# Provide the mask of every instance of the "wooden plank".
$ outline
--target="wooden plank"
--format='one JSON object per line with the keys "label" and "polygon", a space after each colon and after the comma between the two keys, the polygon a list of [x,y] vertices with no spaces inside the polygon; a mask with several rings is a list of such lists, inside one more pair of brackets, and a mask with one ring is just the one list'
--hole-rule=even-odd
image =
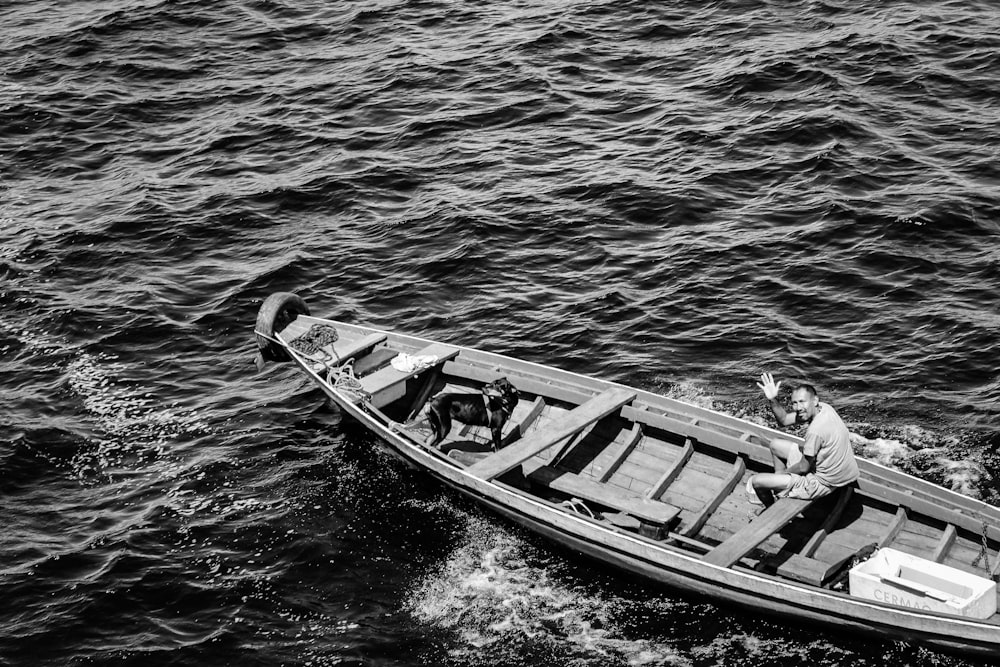
{"label": "wooden plank", "polygon": [[739,483],[746,469],[745,462],[742,457],[737,457],[733,464],[730,474],[716,494],[691,521],[682,532],[685,536],[692,537],[698,533],[711,515]]}
{"label": "wooden plank", "polygon": [[632,452],[641,440],[643,436],[642,424],[634,423],[632,429],[624,442],[616,444],[616,451],[612,452],[611,460],[604,471],[599,477],[599,481],[603,482],[607,482]]}
{"label": "wooden plank", "polygon": [[557,447],[552,450],[552,455],[549,459],[550,463],[554,465],[573,451],[576,445],[586,438],[594,424],[589,424],[588,426],[559,443]]}
{"label": "wooden plank", "polygon": [[[283,329],[280,332],[276,332],[276,337],[287,343],[289,341],[297,338],[309,330],[314,323],[309,321],[304,316],[298,316],[293,320]],[[323,324],[327,324],[325,321]]]}
{"label": "wooden plank", "polygon": [[792,554],[777,567],[777,575],[816,586],[822,586],[840,566],[842,562],[829,563],[799,554]]}
{"label": "wooden plank", "polygon": [[527,415],[518,423],[514,425],[507,434],[505,434],[502,440],[502,446],[505,447],[523,436],[540,415],[545,407],[545,400],[541,397],[537,397],[533,403]]}
{"label": "wooden plank", "polygon": [[853,495],[854,486],[845,486],[833,492],[837,494],[836,504],[826,518],[820,528],[816,530],[804,547],[799,551],[800,555],[807,557],[811,557],[824,539],[833,529],[839,520]]}
{"label": "wooden plank", "polygon": [[773,464],[769,449],[759,444],[733,437],[712,428],[701,425],[703,420],[685,421],[646,409],[639,409],[633,406],[623,407],[622,414],[623,418],[638,422],[673,433],[692,438],[697,441],[727,450],[735,454],[741,454],[761,463]]}
{"label": "wooden plank", "polygon": [[947,556],[949,551],[957,536],[957,531],[954,525],[949,523],[945,528],[932,556],[933,562],[942,563]]}
{"label": "wooden plank", "polygon": [[691,437],[685,440],[684,446],[678,457],[673,463],[649,489],[646,493],[646,496],[651,499],[659,499],[665,491],[676,479],[686,464],[694,453],[694,446]]}
{"label": "wooden plank", "polygon": [[786,497],[778,500],[747,525],[703,557],[706,562],[728,568],[772,535],[780,530],[814,501]]}
{"label": "wooden plank", "polygon": [[878,544],[879,548],[887,547],[896,539],[906,524],[908,516],[908,512],[906,507],[900,506],[897,510],[895,516],[886,533],[880,540]]}
{"label": "wooden plank", "polygon": [[[582,388],[575,388],[560,384],[551,383],[532,377],[521,375],[508,374],[508,380],[521,392],[547,397],[574,404],[580,404],[584,402],[592,395]],[[495,370],[457,361],[450,361],[445,364],[443,369],[446,374],[467,379],[481,381],[490,381],[500,376]]]}
{"label": "wooden plank", "polygon": [[678,508],[663,502],[649,500],[639,495],[627,492],[615,487],[604,484],[577,474],[561,470],[551,466],[541,466],[528,476],[530,480],[566,494],[578,497],[625,512],[645,522],[662,526],[674,521],[680,512]]}
{"label": "wooden plank", "polygon": [[[390,364],[360,379],[361,390],[373,396],[373,404],[379,402],[374,400],[376,395],[427,370],[427,367],[408,371],[400,371]],[[434,365],[439,364],[458,355],[460,350],[450,346],[434,343],[417,352],[412,356],[432,356],[438,358]]]}
{"label": "wooden plank", "polygon": [[561,419],[548,424],[546,428],[541,428],[480,462],[468,468],[468,472],[485,480],[493,479],[552,446],[577,433],[600,419],[613,413],[636,398],[636,392],[621,388],[612,388],[601,393],[570,411]]}

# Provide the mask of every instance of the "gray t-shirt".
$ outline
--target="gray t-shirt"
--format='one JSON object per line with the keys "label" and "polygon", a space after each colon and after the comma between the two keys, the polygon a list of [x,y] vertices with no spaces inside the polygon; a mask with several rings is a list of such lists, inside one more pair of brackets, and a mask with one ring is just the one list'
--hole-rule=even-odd
{"label": "gray t-shirt", "polygon": [[832,406],[820,401],[818,412],[807,428],[803,450],[804,455],[815,457],[815,476],[823,483],[832,487],[840,487],[851,483],[859,477],[859,471],[850,442],[848,429]]}

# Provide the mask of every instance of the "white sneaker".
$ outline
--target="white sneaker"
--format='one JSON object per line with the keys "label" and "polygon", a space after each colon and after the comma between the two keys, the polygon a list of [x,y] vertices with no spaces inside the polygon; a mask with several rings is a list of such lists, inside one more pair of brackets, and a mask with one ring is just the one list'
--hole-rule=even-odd
{"label": "white sneaker", "polygon": [[746,487],[746,491],[747,499],[751,504],[762,505],[764,504],[757,495],[752,485],[752,477],[747,480]]}

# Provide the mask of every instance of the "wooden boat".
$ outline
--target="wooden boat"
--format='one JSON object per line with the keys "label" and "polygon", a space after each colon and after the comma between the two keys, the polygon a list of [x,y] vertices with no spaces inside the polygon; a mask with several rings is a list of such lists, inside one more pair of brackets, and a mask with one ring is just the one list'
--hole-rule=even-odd
{"label": "wooden boat", "polygon": [[[379,435],[397,456],[500,515],[597,560],[686,592],[708,596],[723,605],[736,605],[838,630],[869,633],[883,639],[910,641],[951,653],[1000,656],[1000,616],[994,611],[984,618],[966,617],[953,610],[936,611],[921,602],[941,598],[940,582],[894,582],[908,588],[909,597],[869,599],[842,587],[847,569],[875,548],[887,548],[917,557],[920,563],[941,564],[992,585],[1000,570],[1000,509],[861,458],[859,482],[815,502],[784,498],[756,516],[743,485],[752,473],[771,471],[768,439],[786,433],[657,394],[487,352],[310,316],[304,303],[292,293],[276,293],[266,300],[258,315],[256,336],[262,357],[276,361],[291,360],[341,409]],[[457,424],[440,448],[428,448],[423,408],[438,392],[476,392],[498,377],[506,377],[520,392],[503,430],[503,448],[493,453],[488,428]],[[401,354],[424,359],[429,365],[401,371],[390,363]],[[995,610],[995,586],[985,597]],[[890,589],[894,575],[890,572],[881,583]]]}

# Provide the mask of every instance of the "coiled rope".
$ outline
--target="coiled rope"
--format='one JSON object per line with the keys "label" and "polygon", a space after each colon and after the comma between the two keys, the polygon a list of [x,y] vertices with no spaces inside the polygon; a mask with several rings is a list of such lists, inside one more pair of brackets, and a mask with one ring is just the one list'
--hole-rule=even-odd
{"label": "coiled rope", "polygon": [[289,342],[289,346],[306,355],[312,355],[324,351],[323,348],[339,340],[339,335],[335,328],[328,325],[314,324],[309,330]]}
{"label": "coiled rope", "polygon": [[326,379],[328,384],[332,386],[335,390],[343,392],[349,392],[359,396],[364,400],[369,400],[372,395],[368,392],[364,391],[360,382],[356,376],[353,367],[354,359],[352,358],[342,365],[338,367],[330,367]]}

